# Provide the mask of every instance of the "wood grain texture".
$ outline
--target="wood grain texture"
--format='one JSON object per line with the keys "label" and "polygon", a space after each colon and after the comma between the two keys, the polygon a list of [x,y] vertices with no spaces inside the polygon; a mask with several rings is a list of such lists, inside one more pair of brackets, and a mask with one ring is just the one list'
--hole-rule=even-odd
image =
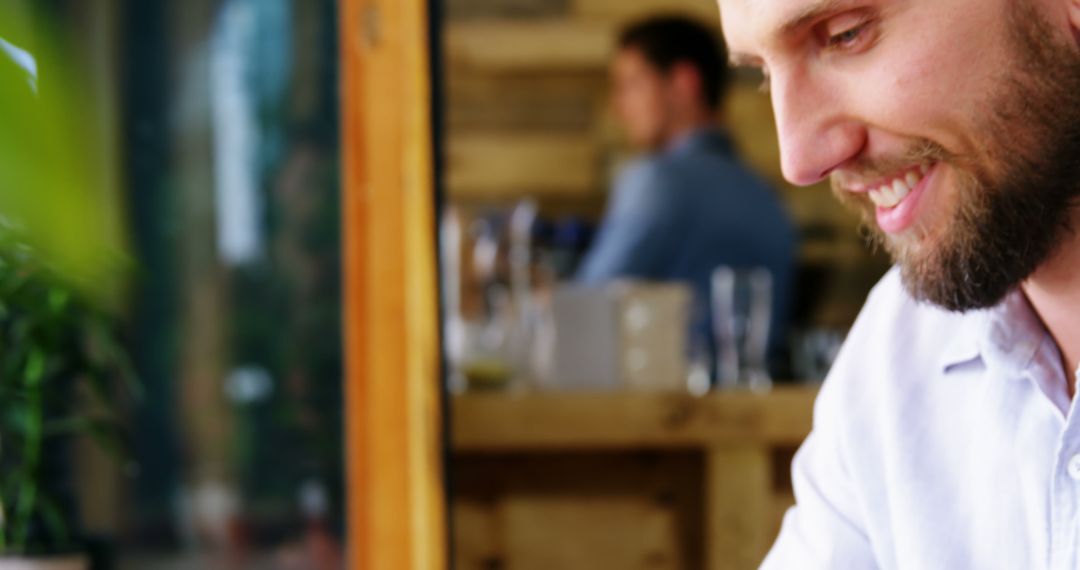
{"label": "wood grain texture", "polygon": [[608,97],[606,76],[598,73],[556,73],[500,75],[461,72],[451,74],[447,79],[448,100],[452,103],[447,106],[447,127],[451,132],[458,133],[481,130],[510,132],[524,134],[571,133],[586,137],[602,115]]}
{"label": "wood grain texture", "polygon": [[489,568],[583,570],[607,568],[652,570],[702,568],[704,534],[701,454],[678,450],[669,452],[501,454],[457,454],[453,460],[455,567],[464,570],[480,570]]}
{"label": "wood grain texture", "polygon": [[715,28],[719,25],[718,9],[715,0],[571,0],[571,10],[573,15],[581,19],[605,21],[622,24],[645,17],[660,14],[678,14],[692,17]]}
{"label": "wood grain texture", "polygon": [[810,431],[815,388],[779,388],[768,394],[730,392],[698,397],[682,394],[611,393],[607,394],[530,394],[526,395],[472,394],[456,397],[452,409],[452,441],[455,450],[466,451],[668,448],[677,447],[698,448],[755,442],[779,447],[798,445]]}
{"label": "wood grain texture", "polygon": [[508,498],[502,506],[502,518],[508,531],[506,547],[515,570],[586,569],[603,567],[630,570],[676,570],[686,567],[677,548],[677,513],[646,496],[575,496],[569,495],[549,497],[523,495]]}
{"label": "wood grain texture", "polygon": [[434,204],[434,178],[432,161],[431,100],[426,3],[422,0],[343,0],[340,4],[342,102],[343,204],[345,284],[346,426],[348,494],[348,567],[367,570],[424,570],[446,568],[444,498],[442,486]]}
{"label": "wood grain texture", "polygon": [[451,197],[504,196],[509,193],[519,195],[540,194],[579,195],[597,192],[600,186],[600,173],[602,169],[596,145],[585,137],[560,134],[474,133],[453,134],[447,144],[447,188]]}
{"label": "wood grain texture", "polygon": [[488,18],[513,19],[550,18],[562,16],[567,13],[569,0],[444,0],[445,14],[448,21],[471,20]]}
{"label": "wood grain texture", "polygon": [[603,71],[607,66],[614,48],[614,32],[612,26],[605,23],[591,23],[563,20],[518,21],[514,20],[483,20],[478,22],[458,23],[448,27],[446,39],[446,57],[451,70],[481,70],[491,73],[520,73],[546,71],[592,70]]}
{"label": "wood grain texture", "polygon": [[789,472],[793,450],[810,431],[815,388],[790,386],[766,394],[720,393],[698,398],[677,394],[472,394],[454,398],[453,467],[456,557],[459,568],[693,568],[750,570],[757,567],[778,531],[783,510],[793,503]]}
{"label": "wood grain texture", "polygon": [[772,487],[769,449],[745,443],[710,448],[706,452],[706,499],[708,512],[706,537],[708,570],[743,570],[757,567],[763,559],[774,535],[770,533],[773,527]]}

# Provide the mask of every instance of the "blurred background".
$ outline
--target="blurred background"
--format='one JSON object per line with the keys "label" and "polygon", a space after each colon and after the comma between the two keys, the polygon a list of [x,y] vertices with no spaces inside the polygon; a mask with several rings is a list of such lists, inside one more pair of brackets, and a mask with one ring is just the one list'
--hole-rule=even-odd
{"label": "blurred background", "polygon": [[[2,311],[0,434],[16,442],[0,455],[0,505],[7,521],[22,515],[27,530],[3,529],[0,554],[60,554],[89,550],[95,568],[343,568],[346,548],[341,155],[339,8],[334,0],[0,0],[0,58],[11,64],[0,98],[5,124],[0,195]],[[734,71],[719,107],[707,111],[725,139],[723,158],[776,203],[793,230],[789,272],[782,277],[736,255],[688,281],[659,270],[612,271],[603,279],[581,278],[593,249],[619,216],[616,194],[623,176],[678,148],[681,138],[643,146],[627,135],[627,116],[615,104],[626,27],[656,15],[678,16],[718,33],[719,17],[713,0],[443,0],[433,3],[435,119],[438,219],[430,238],[438,246],[443,372],[438,381],[447,401],[446,472],[450,558],[459,569],[756,568],[792,499],[787,472],[792,454],[809,430],[813,396],[869,289],[888,267],[888,258],[863,246],[856,217],[839,207],[825,186],[797,190],[782,180],[769,99],[754,72]],[[735,200],[728,213],[767,231],[774,227]],[[24,141],[41,139],[47,152],[25,160],[18,152]],[[662,84],[674,75],[647,62],[643,69]],[[123,426],[114,437],[99,437],[103,418]],[[381,34],[376,12],[364,12],[371,37]],[[73,410],[95,409],[89,420],[67,421]],[[81,361],[59,346],[90,346]],[[746,251],[752,242],[737,237],[730,249]],[[32,490],[59,489],[47,501]],[[40,395],[57,402],[32,408]]]}
{"label": "blurred background", "polygon": [[[667,89],[678,81],[678,65],[663,68],[663,58],[678,58],[692,29],[677,25],[675,34],[642,30],[642,23],[656,17],[686,19],[718,34],[719,14],[712,0],[447,0],[443,6],[445,205],[441,217],[445,340],[453,398],[450,470],[453,556],[458,568],[756,568],[779,529],[781,516],[793,502],[788,473],[791,457],[809,428],[815,392],[870,288],[889,266],[887,258],[864,247],[855,216],[836,203],[826,184],[796,189],[782,179],[769,95],[760,90],[760,73],[733,70],[725,97],[705,122],[728,134],[733,148],[720,153],[764,182],[758,193],[775,195],[795,234],[790,275],[773,274],[775,289],[787,291],[763,305],[786,304],[786,323],[756,315],[753,269],[768,258],[740,255],[785,230],[783,217],[763,216],[748,193],[719,204],[702,199],[673,214],[639,215],[620,208],[659,209],[691,191],[679,181],[683,174],[707,179],[701,192],[730,193],[748,185],[727,166],[703,166],[705,150],[691,157],[680,140],[641,143],[640,122],[619,106],[649,87]],[[671,225],[736,224],[722,214],[703,223],[693,207],[729,209],[755,226],[716,242],[702,230],[672,246],[660,245]],[[693,239],[729,251],[711,262],[732,271],[713,273],[702,304],[692,268],[643,258],[674,258],[695,247]],[[746,369],[748,335],[771,326],[773,345],[762,375]],[[617,194],[635,192],[635,178],[661,188],[656,199],[628,206]],[[627,258],[605,264],[593,250],[619,250],[605,241],[638,240]],[[627,53],[645,56],[644,81],[622,68]],[[658,113],[669,118],[679,100],[664,100]],[[665,230],[635,233],[634,225],[660,224]],[[639,173],[642,168],[659,170],[659,182]],[[697,335],[702,320],[709,334]],[[670,226],[656,218],[674,216]]]}
{"label": "blurred background", "polygon": [[[447,309],[447,344],[458,375],[450,379],[452,390],[491,381],[484,373],[560,383],[547,368],[559,369],[562,363],[540,347],[551,313],[569,309],[570,300],[554,304],[544,297],[567,283],[590,285],[623,279],[653,282],[688,276],[675,269],[615,261],[596,272],[582,267],[612,207],[619,174],[632,170],[644,150],[626,135],[628,121],[615,112],[615,61],[620,52],[619,37],[629,27],[656,16],[682,16],[719,34],[716,3],[706,0],[447,0],[444,10],[444,81],[445,207],[442,213],[443,294]],[[730,71],[729,86],[715,112],[715,125],[730,137],[735,150],[728,158],[743,165],[775,195],[795,232],[791,274],[776,277],[775,289],[786,289],[774,312],[784,312],[784,322],[772,322],[768,369],[781,384],[820,380],[830,361],[828,355],[853,321],[869,288],[888,268],[887,256],[868,250],[860,236],[857,216],[838,205],[825,182],[809,189],[792,187],[782,179],[769,97],[759,87],[763,79],[756,71]],[[753,249],[753,243],[771,229],[732,231],[725,247]],[[735,271],[749,270],[767,256],[729,254],[729,263]],[[529,322],[507,325],[530,330],[508,332],[505,338],[485,328],[490,322],[515,318]],[[696,291],[685,320],[709,320],[708,298],[702,307]],[[720,205],[752,217],[759,211],[735,197]],[[695,339],[692,329],[684,347],[692,367],[697,344],[713,344],[713,338]],[[505,352],[496,362],[473,356],[484,351]],[[709,364],[713,385],[718,380],[715,362]],[[778,220],[762,216],[756,223],[768,226]],[[706,347],[704,360],[715,360],[715,351]],[[527,310],[525,297],[540,298]],[[645,155],[665,154],[645,147]],[[502,363],[513,370],[491,370]],[[724,224],[723,216],[705,222]],[[674,246],[660,254],[677,255]],[[717,241],[715,236],[691,238]],[[698,223],[684,216],[682,223]]]}
{"label": "blurred background", "polygon": [[[133,396],[106,387],[127,427],[119,462],[80,437],[70,462],[39,477],[62,479],[60,504],[75,500],[69,515],[81,520],[84,537],[100,568],[339,568],[343,525],[341,283],[336,6],[333,1],[223,0],[168,2],[3,0],[0,6],[0,38],[35,61],[36,96],[3,100],[5,117],[63,115],[63,125],[49,135],[57,139],[80,134],[72,154],[4,165],[31,178],[69,169],[82,157],[99,166],[103,194],[80,212],[69,201],[89,184],[75,172],[51,194],[34,194],[32,186],[5,184],[5,217],[23,218],[16,196],[27,196],[50,214],[29,217],[20,240],[34,245],[42,266],[56,265],[75,244],[97,244],[122,260],[100,288],[82,286],[82,274],[62,265],[59,279],[41,278],[42,287],[89,296],[104,310],[140,386]],[[64,554],[47,516],[30,524],[30,554]],[[5,464],[4,484],[15,485],[19,467],[31,465],[29,445]],[[5,350],[5,384],[18,385],[14,351]],[[10,419],[3,434],[21,434],[22,420]],[[14,316],[4,313],[4,331],[24,326]],[[10,510],[21,495],[9,487],[3,493]],[[9,399],[6,419],[21,417],[23,411]],[[5,142],[19,138],[7,120]],[[43,452],[48,455],[60,445],[48,438]],[[99,219],[99,227],[65,220]],[[106,227],[117,236],[106,241],[99,230]],[[50,248],[56,235],[72,237]],[[65,395],[79,397],[78,384]]]}

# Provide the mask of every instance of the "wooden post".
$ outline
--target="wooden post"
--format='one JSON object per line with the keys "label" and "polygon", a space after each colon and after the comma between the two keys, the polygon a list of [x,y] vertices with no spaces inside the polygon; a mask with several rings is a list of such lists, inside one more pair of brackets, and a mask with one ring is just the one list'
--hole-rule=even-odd
{"label": "wooden post", "polygon": [[436,262],[435,201],[427,8],[425,0],[343,0],[339,3],[342,89],[343,206],[345,271],[346,437],[348,501],[348,567],[367,570],[435,570],[446,567],[445,510],[443,483]]}
{"label": "wooden post", "polygon": [[771,481],[769,447],[748,444],[717,447],[706,449],[706,470],[707,520],[706,543],[707,568],[711,570],[744,570],[758,567],[766,554],[770,541],[771,493]]}

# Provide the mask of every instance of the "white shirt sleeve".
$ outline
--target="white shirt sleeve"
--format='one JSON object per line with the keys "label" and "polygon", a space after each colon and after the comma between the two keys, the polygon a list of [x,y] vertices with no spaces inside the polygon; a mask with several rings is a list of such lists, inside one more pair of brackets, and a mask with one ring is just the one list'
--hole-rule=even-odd
{"label": "white shirt sleeve", "polygon": [[764,570],[810,570],[873,569],[877,567],[869,541],[861,524],[856,501],[852,493],[852,487],[837,457],[836,442],[829,440],[835,435],[826,430],[815,429],[797,453],[793,466],[793,483],[797,504],[789,510],[785,516],[780,535],[761,567]]}
{"label": "white shirt sleeve", "polygon": [[[800,448],[793,461],[792,480],[796,503],[786,514],[779,536],[761,567],[765,570],[858,570],[879,568],[868,530],[867,512],[852,467],[859,458],[852,456],[848,438],[869,435],[850,433],[861,414],[855,410],[864,406],[870,379],[865,375],[870,369],[867,352],[872,350],[863,341],[874,336],[875,298],[882,299],[880,284],[871,296],[856,322],[815,402],[813,430]],[[898,277],[893,274],[887,287],[899,288]]]}

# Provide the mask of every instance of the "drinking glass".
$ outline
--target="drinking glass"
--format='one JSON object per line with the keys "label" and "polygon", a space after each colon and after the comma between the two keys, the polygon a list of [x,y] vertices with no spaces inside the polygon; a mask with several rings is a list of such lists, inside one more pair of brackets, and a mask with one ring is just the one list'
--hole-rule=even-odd
{"label": "drinking glass", "polygon": [[772,306],[772,276],[769,270],[761,267],[743,268],[720,266],[711,274],[711,295],[712,327],[715,346],[717,386],[722,389],[738,388],[764,391],[771,388],[772,381],[767,369],[768,343]]}

